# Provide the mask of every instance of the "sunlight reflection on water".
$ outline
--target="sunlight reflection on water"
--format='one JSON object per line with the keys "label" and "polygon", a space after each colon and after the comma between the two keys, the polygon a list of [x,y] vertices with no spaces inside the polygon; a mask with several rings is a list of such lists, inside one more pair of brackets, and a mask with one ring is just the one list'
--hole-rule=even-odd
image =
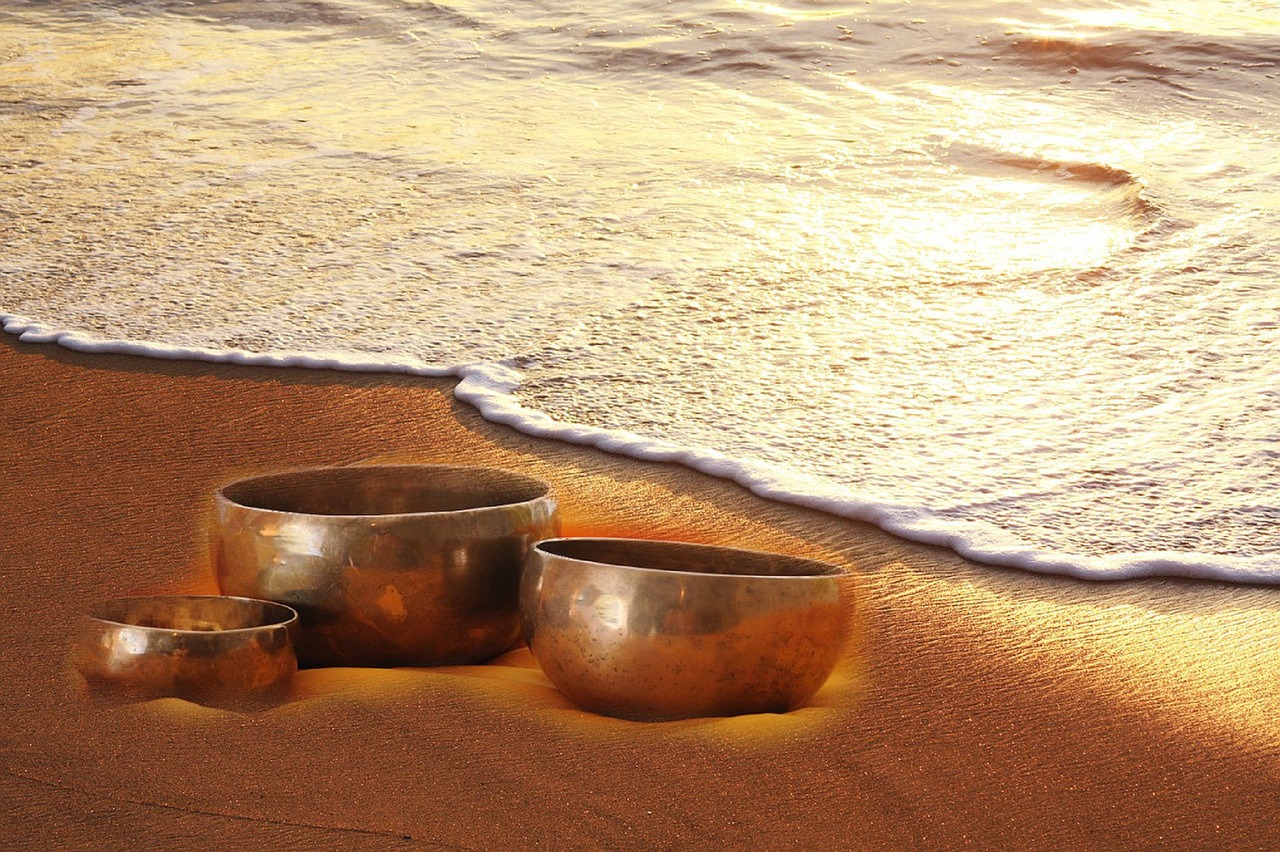
{"label": "sunlight reflection on water", "polygon": [[1029,547],[1069,559],[1151,551],[1257,556],[1274,552],[1276,466],[1261,445],[1277,434],[1272,287],[1280,167],[1274,157],[1277,26],[1230,2],[1188,18],[1160,9],[1087,2],[1055,6],[941,4],[919,17],[857,5],[703,3],[683,10],[616,4],[584,12],[552,5],[155,4],[68,10],[6,5],[0,45],[0,188],[6,209],[0,311],[92,337],[246,352],[326,353],[440,367],[503,360],[523,372],[518,402],[561,421],[622,430],[784,467],[793,493],[830,490],[913,510],[996,550]]}

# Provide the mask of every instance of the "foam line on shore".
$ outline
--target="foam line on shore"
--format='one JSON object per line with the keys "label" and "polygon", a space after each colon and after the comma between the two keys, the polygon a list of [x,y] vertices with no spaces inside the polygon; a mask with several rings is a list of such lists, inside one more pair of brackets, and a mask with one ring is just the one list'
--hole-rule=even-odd
{"label": "foam line on shore", "polygon": [[92,354],[120,354],[164,360],[186,360],[254,366],[287,367],[354,372],[372,372],[417,375],[427,377],[451,377],[460,375],[457,368],[442,367],[420,362],[359,357],[353,352],[310,353],[300,352],[257,353],[240,350],[226,350],[201,347],[188,347],[139,341],[96,338],[71,331],[51,329],[23,316],[0,313],[3,331],[17,336],[21,342],[43,344],[52,343],[74,351]]}
{"label": "foam line on shore", "polygon": [[560,423],[544,414],[522,407],[513,395],[519,384],[519,372],[503,364],[476,364],[464,369],[454,395],[476,407],[487,420],[509,426],[525,434],[590,446],[609,452],[644,460],[676,463],[714,477],[733,481],[760,497],[865,522],[910,541],[948,548],[965,557],[985,564],[1093,580],[1115,580],[1151,576],[1174,576],[1245,583],[1280,583],[1280,556],[1237,557],[1189,552],[1147,552],[1091,557],[1046,553],[1011,541],[1000,530],[950,522],[935,517],[923,508],[860,500],[835,485],[797,475],[779,467],[752,460],[735,459],[712,449],[685,447],[623,431]]}
{"label": "foam line on shore", "polygon": [[521,405],[516,396],[522,376],[508,361],[442,366],[417,361],[365,358],[349,352],[312,353],[302,352],[259,353],[96,338],[71,331],[52,329],[24,316],[0,314],[3,330],[28,343],[55,344],[81,353],[130,355],[165,360],[188,360],[241,365],[398,374],[459,379],[453,395],[476,408],[487,421],[510,427],[525,435],[592,447],[614,454],[646,461],[675,463],[720,479],[732,481],[763,498],[874,525],[905,540],[947,548],[971,560],[990,565],[1092,580],[1116,580],[1152,576],[1172,576],[1243,583],[1280,584],[1280,556],[1240,557],[1189,552],[1146,552],[1090,557],[1039,551],[1011,540],[998,528],[956,523],[934,517],[924,508],[857,499],[840,487],[756,460],[734,458],[712,449],[683,446],[626,431],[566,423]]}

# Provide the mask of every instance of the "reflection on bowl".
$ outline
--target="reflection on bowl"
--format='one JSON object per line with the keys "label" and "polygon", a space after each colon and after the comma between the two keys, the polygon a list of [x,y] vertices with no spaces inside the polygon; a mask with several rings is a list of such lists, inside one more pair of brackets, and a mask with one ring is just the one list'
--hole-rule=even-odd
{"label": "reflection on bowl", "polygon": [[851,592],[840,567],[810,559],[725,547],[675,542],[602,538],[563,538],[539,542],[528,554],[521,590],[521,621],[531,651],[550,680],[576,704],[591,711],[632,719],[667,719],[787,711],[803,705],[824,684],[843,652],[850,628]]}
{"label": "reflection on bowl", "polygon": [[300,616],[299,656],[303,665],[395,666],[471,664],[497,656],[519,642],[518,587],[521,563],[532,542],[558,533],[557,505],[547,482],[502,469],[441,465],[388,465],[317,468],[258,476],[228,484],[216,494],[215,562],[222,592],[274,600],[296,608]]}
{"label": "reflection on bowl", "polygon": [[83,619],[73,645],[73,662],[91,686],[139,698],[169,696],[216,704],[269,699],[281,692],[298,667],[291,636],[297,625],[297,614],[289,607],[271,602],[237,597],[173,595],[114,599],[100,604]]}

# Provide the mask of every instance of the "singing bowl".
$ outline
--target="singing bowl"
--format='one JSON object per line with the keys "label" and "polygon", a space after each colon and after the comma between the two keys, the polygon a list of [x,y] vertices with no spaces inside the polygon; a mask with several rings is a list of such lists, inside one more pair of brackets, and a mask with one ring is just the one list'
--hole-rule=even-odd
{"label": "singing bowl", "polygon": [[849,634],[852,602],[845,572],[836,565],[787,555],[679,542],[601,538],[558,538],[537,543],[527,557],[521,588],[521,622],[530,650],[551,682],[579,707],[598,713],[641,721],[788,711],[803,705],[823,685],[840,658]]}
{"label": "singing bowl", "polygon": [[291,636],[297,625],[297,614],[289,607],[271,602],[237,597],[173,595],[123,598],[102,602],[83,619],[73,645],[73,662],[91,686],[138,697],[169,696],[218,703],[269,698],[282,691],[298,667]]}
{"label": "singing bowl", "polygon": [[298,652],[302,666],[429,666],[479,663],[510,649],[519,641],[518,594],[521,563],[533,541],[558,534],[557,503],[547,482],[503,469],[448,465],[385,465],[317,468],[275,473],[240,480],[220,488],[215,498],[216,527],[214,553],[218,580],[223,593],[269,599],[295,607],[300,617]]}

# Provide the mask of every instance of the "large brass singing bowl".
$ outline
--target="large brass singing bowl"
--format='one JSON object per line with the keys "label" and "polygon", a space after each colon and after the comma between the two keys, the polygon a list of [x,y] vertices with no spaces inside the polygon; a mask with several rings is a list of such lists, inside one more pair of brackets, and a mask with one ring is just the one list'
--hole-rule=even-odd
{"label": "large brass singing bowl", "polygon": [[291,636],[297,625],[297,614],[291,608],[267,601],[218,596],[157,596],[114,599],[101,604],[83,619],[73,645],[73,661],[90,685],[134,697],[172,696],[213,703],[268,699],[282,691],[298,667]]}
{"label": "large brass singing bowl", "polygon": [[300,614],[299,658],[303,666],[426,666],[479,663],[512,648],[519,640],[518,587],[522,560],[533,541],[558,534],[557,504],[546,482],[502,469],[441,465],[390,465],[317,468],[258,476],[225,485],[216,495],[215,563],[220,586],[224,593],[264,598],[293,606]]}
{"label": "large brass singing bowl", "polygon": [[787,711],[803,705],[825,682],[841,656],[849,631],[852,604],[842,568],[827,563],[785,555],[690,543],[602,538],[563,538],[539,542],[528,555],[521,588],[521,621],[531,651],[549,679],[577,705],[591,711],[630,719],[653,720]]}

